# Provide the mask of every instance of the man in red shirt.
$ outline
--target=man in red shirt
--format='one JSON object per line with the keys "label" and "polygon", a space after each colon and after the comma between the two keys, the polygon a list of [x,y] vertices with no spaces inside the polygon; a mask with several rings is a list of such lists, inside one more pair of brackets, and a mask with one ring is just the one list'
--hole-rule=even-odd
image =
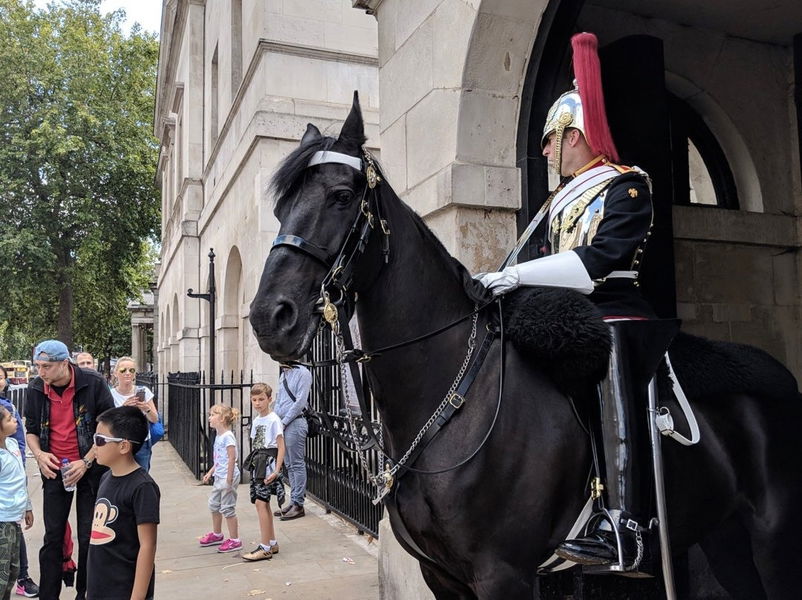
{"label": "man in red shirt", "polygon": [[[86,561],[94,507],[100,477],[106,469],[94,463],[95,451],[93,444],[97,415],[115,406],[109,389],[99,373],[80,369],[70,364],[68,347],[58,340],[46,340],[37,345],[32,358],[40,374],[29,384],[25,409],[28,445],[42,474],[43,490],[43,519],[45,530],[43,545],[40,551],[40,597],[44,600],[57,600],[61,591],[62,579],[62,548],[73,492],[66,489],[75,486],[78,550],[78,568],[76,582],[77,599],[83,600],[86,589]],[[69,465],[62,474],[60,468],[65,458]]]}

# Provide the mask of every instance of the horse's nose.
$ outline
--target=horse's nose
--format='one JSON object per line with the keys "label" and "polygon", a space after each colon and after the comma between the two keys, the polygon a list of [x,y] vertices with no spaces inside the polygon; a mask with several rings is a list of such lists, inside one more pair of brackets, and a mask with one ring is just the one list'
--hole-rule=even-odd
{"label": "horse's nose", "polygon": [[286,335],[295,327],[298,317],[298,311],[294,302],[287,298],[279,298],[273,307],[268,312],[268,316],[271,329],[279,335]]}

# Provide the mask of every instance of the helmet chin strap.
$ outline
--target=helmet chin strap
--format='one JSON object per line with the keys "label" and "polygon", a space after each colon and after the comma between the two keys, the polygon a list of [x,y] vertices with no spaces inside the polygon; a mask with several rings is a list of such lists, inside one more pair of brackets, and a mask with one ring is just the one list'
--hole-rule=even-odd
{"label": "helmet chin strap", "polygon": [[558,176],[562,178],[562,171],[561,167],[562,163],[562,143],[565,130],[573,121],[573,115],[567,111],[562,113],[561,113],[557,120],[555,131],[554,155],[553,166]]}

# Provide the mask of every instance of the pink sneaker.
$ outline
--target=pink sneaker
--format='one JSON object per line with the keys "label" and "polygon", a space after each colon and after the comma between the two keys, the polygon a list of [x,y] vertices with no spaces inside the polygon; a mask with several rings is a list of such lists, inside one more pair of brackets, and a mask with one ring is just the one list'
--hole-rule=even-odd
{"label": "pink sneaker", "polygon": [[214,545],[218,545],[222,543],[224,539],[223,533],[218,534],[213,532],[209,532],[201,538],[199,542],[201,547],[205,547]]}
{"label": "pink sneaker", "polygon": [[242,544],[240,540],[236,539],[227,539],[222,543],[218,549],[218,553],[232,552],[241,550]]}

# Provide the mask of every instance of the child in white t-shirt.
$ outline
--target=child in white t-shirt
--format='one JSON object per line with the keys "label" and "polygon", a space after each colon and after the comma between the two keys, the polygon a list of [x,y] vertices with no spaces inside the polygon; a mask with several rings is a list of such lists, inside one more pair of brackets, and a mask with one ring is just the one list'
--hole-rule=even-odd
{"label": "child in white t-shirt", "polygon": [[249,561],[270,559],[279,552],[270,505],[270,494],[276,495],[279,508],[284,502],[284,489],[279,479],[285,453],[282,420],[273,412],[272,389],[267,384],[257,383],[251,387],[251,401],[255,413],[251,422],[251,444],[252,450],[244,464],[244,468],[248,468],[251,474],[250,493],[251,502],[255,505],[259,521],[261,544],[251,552],[242,554],[242,558]]}
{"label": "child in white t-shirt", "polygon": [[[213,531],[209,532],[200,539],[200,546],[219,545],[218,552],[233,552],[242,549],[242,544],[238,534],[238,522],[236,514],[237,489],[240,479],[240,471],[238,465],[238,455],[236,438],[231,430],[232,425],[239,415],[239,411],[229,406],[218,404],[210,408],[209,423],[216,431],[213,453],[214,461],[213,465],[203,478],[205,484],[214,476],[214,484],[209,500],[209,507],[212,514]],[[229,533],[229,539],[224,540],[222,532],[222,518],[225,517]]]}

